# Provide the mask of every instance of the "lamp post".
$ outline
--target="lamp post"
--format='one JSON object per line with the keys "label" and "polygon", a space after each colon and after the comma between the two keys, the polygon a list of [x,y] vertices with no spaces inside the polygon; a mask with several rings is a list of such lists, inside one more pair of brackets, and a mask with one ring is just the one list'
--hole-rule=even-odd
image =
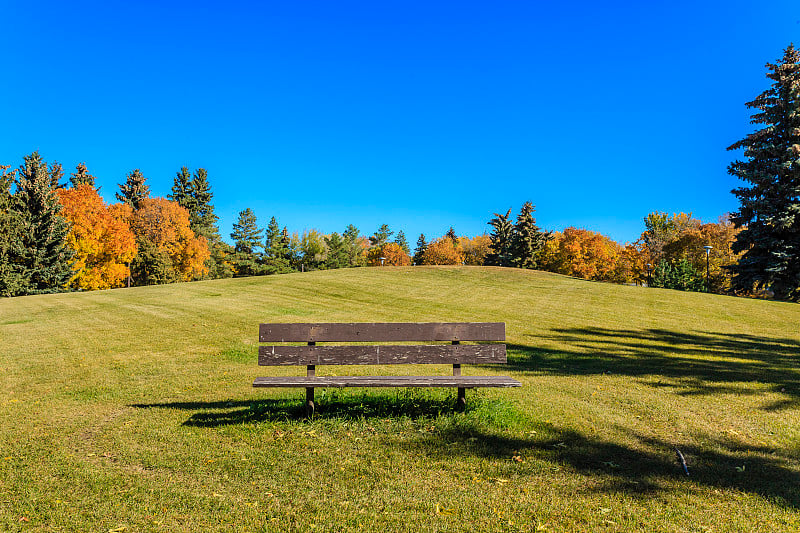
{"label": "lamp post", "polygon": [[647,263],[649,264],[646,265],[647,269],[647,285],[649,289],[651,286],[651,280],[652,264]]}
{"label": "lamp post", "polygon": [[709,245],[702,247],[705,249],[707,261],[707,265],[706,288],[706,292],[710,292],[710,262],[709,255],[710,257],[710,252],[713,247]]}
{"label": "lamp post", "polygon": [[382,266],[384,266],[385,258],[386,257],[380,257],[381,265]]}

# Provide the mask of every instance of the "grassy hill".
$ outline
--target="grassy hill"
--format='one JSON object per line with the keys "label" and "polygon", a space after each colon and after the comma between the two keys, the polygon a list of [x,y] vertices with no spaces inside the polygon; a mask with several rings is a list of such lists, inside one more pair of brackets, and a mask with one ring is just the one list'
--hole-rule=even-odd
{"label": "grassy hill", "polygon": [[[0,531],[106,531],[125,527],[127,531],[334,531],[362,529],[400,531],[800,531],[800,305],[587,282],[547,273],[495,268],[414,267],[356,269],[0,300]],[[465,367],[465,374],[509,374],[523,382],[521,389],[467,391],[468,411],[453,413],[454,391],[388,389],[317,391],[318,414],[313,421],[302,420],[303,389],[251,389],[254,376],[302,372],[296,368],[259,368],[256,363],[257,323],[267,321],[505,321],[510,352],[507,368]],[[409,367],[368,368],[369,373],[408,373]],[[675,447],[685,455],[691,476],[686,477],[676,458]],[[346,373],[346,367],[322,367],[320,374]],[[446,367],[413,370],[447,373]]]}

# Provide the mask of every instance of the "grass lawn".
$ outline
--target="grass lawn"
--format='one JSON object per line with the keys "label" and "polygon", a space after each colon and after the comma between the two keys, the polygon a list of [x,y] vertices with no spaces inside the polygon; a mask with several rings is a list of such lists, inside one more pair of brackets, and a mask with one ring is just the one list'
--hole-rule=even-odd
{"label": "grass lawn", "polygon": [[[495,268],[416,267],[355,269],[0,300],[0,531],[528,531],[800,531],[800,305],[587,282],[547,273]],[[464,374],[508,374],[524,383],[522,388],[467,391],[467,412],[453,412],[455,390],[377,389],[317,390],[318,411],[313,421],[303,420],[303,389],[252,389],[255,376],[303,373],[303,368],[257,367],[257,324],[266,322],[505,321],[510,362],[504,368],[465,366]],[[448,373],[448,367],[400,367],[358,367],[367,373]],[[687,477],[676,458],[675,447],[684,454],[691,474]],[[348,373],[348,367],[321,367],[317,374]]]}

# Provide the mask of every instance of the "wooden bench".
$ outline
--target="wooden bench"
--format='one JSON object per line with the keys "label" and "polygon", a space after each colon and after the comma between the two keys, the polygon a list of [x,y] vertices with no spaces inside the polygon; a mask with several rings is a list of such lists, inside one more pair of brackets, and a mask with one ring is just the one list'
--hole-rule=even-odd
{"label": "wooden bench", "polygon": [[[275,345],[259,346],[259,366],[306,366],[306,376],[257,377],[253,383],[254,387],[306,388],[306,410],[310,417],[314,412],[314,387],[450,387],[458,389],[456,409],[462,410],[466,405],[465,392],[466,388],[489,387],[519,387],[521,382],[505,376],[465,376],[461,374],[461,364],[484,364],[507,363],[505,344],[477,344],[463,345],[460,341],[505,341],[505,323],[274,323],[260,325],[259,337],[260,343],[291,342],[306,342],[306,346],[288,345]],[[315,369],[319,365],[384,365],[389,364],[453,364],[453,376],[318,376]],[[434,345],[400,345],[370,344],[319,346],[318,342],[355,342],[359,343],[380,342],[442,342],[451,343]]]}

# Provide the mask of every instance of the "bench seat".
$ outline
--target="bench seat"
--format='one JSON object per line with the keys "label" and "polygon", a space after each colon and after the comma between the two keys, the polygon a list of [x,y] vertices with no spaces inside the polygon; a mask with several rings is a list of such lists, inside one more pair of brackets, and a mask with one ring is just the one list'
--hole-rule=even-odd
{"label": "bench seat", "polygon": [[278,377],[259,377],[254,380],[253,387],[276,387],[293,388],[316,387],[320,388],[329,387],[333,388],[354,387],[440,387],[463,388],[492,387],[518,387],[522,384],[514,379],[504,376],[317,376],[313,377],[297,376],[280,376]]}

